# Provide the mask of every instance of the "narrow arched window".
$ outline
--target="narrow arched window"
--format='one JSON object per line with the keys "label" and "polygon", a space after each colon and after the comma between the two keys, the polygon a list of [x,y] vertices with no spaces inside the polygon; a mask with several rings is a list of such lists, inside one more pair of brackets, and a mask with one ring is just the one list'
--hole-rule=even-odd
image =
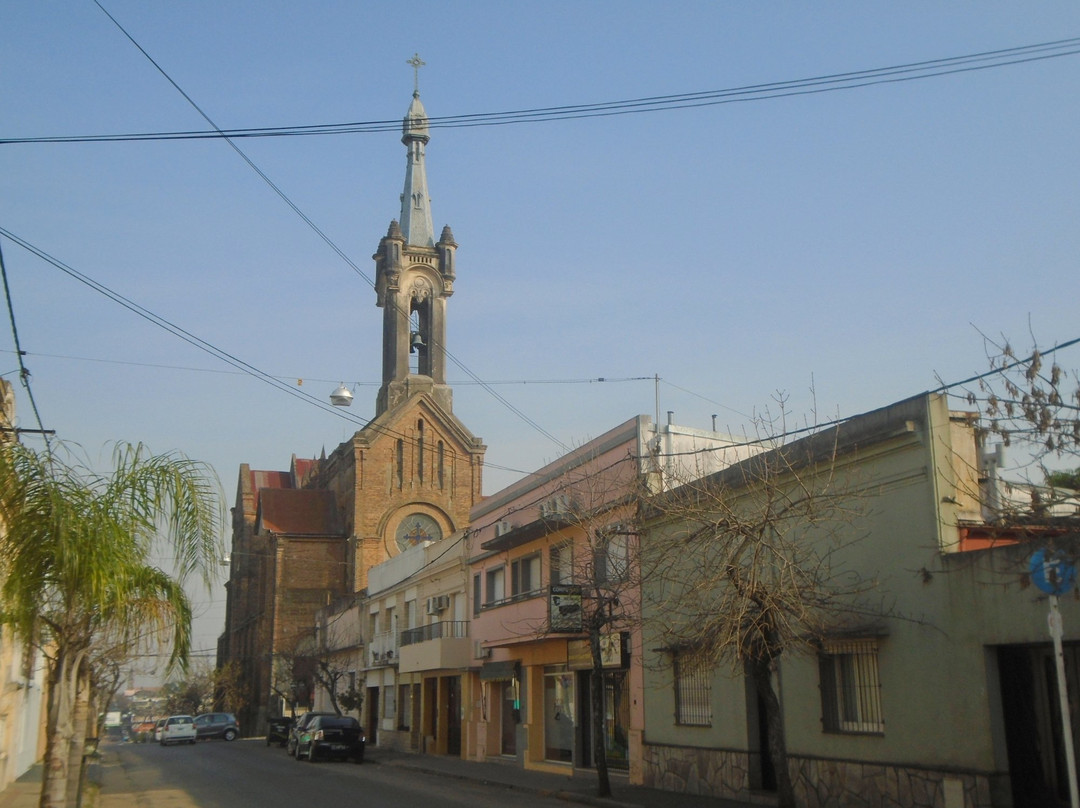
{"label": "narrow arched window", "polygon": [[440,489],[445,488],[444,469],[444,457],[445,453],[443,441],[439,441],[437,445],[437,468],[438,484]]}
{"label": "narrow arched window", "polygon": [[417,475],[420,482],[424,482],[424,422],[419,418],[417,426],[418,433],[417,446]]}
{"label": "narrow arched window", "polygon": [[404,441],[398,438],[396,446],[396,468],[399,488],[403,487],[404,475]]}

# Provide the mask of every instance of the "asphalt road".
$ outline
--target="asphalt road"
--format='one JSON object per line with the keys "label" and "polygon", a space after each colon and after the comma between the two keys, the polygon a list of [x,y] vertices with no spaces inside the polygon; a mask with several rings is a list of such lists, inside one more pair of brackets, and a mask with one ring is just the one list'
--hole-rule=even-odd
{"label": "asphalt road", "polygon": [[426,808],[500,808],[512,804],[517,808],[565,808],[566,802],[493,785],[436,776],[392,765],[296,761],[277,746],[268,747],[261,739],[230,742],[216,741],[165,747],[155,744],[119,744],[111,748],[113,763],[105,769],[101,808],[120,808],[125,805],[143,808],[274,808],[300,805],[324,808],[361,805],[365,808],[409,808],[422,805]]}

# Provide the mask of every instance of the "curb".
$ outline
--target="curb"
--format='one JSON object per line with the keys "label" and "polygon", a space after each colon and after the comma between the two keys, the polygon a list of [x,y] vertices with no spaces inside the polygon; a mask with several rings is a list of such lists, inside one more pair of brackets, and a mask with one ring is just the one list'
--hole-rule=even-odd
{"label": "curb", "polygon": [[372,761],[382,765],[389,765],[416,771],[424,774],[452,779],[475,782],[488,786],[492,786],[531,793],[540,796],[604,808],[643,808],[636,803],[629,803],[610,798],[604,798],[564,789],[553,789],[517,784],[481,777],[476,777],[461,773],[456,773],[400,761]]}

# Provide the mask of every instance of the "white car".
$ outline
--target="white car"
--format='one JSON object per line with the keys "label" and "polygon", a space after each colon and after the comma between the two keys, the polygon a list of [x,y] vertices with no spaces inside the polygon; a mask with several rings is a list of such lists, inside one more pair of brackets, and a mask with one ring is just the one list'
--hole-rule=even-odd
{"label": "white car", "polygon": [[164,746],[172,743],[196,743],[197,735],[193,717],[189,715],[176,715],[168,717],[165,721],[161,731],[160,744]]}

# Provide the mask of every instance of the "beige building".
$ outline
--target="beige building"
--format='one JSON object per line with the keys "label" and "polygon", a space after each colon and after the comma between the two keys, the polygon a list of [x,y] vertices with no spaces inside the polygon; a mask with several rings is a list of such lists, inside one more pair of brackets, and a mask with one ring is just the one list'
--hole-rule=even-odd
{"label": "beige building", "polygon": [[[1033,585],[1027,566],[1033,549],[1055,540],[1074,551],[1075,534],[1065,529],[1076,517],[1029,515],[1021,527],[996,524],[984,504],[997,494],[989,468],[995,456],[980,445],[973,416],[949,411],[945,396],[925,394],[856,418],[792,445],[810,468],[825,468],[835,446],[838,453],[831,483],[851,508],[851,520],[827,527],[806,522],[790,526],[808,546],[833,548],[828,563],[864,586],[863,594],[849,596],[854,608],[798,653],[784,652],[773,675],[780,698],[791,774],[800,805],[812,806],[927,805],[936,808],[1067,805],[1068,793],[1048,626],[1048,596]],[[661,580],[645,581],[645,689],[643,755],[646,785],[739,799],[767,798],[776,781],[765,739],[761,706],[749,679],[724,667],[679,666],[679,648],[668,641],[672,613],[657,610]],[[1070,692],[1080,692],[1080,605],[1074,592],[1061,599],[1065,636],[1064,653]],[[709,478],[711,485],[726,485],[742,508],[759,495],[748,460]],[[648,527],[642,541],[659,541],[686,528],[676,518],[660,518]],[[703,558],[688,552],[682,563],[701,566]]]}

